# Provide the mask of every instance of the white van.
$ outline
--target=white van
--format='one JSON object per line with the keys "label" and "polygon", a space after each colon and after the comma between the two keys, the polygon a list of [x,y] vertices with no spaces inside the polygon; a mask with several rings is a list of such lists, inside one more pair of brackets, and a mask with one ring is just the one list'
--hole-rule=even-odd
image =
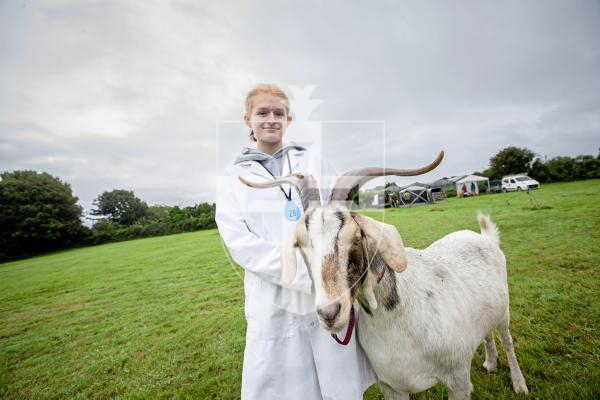
{"label": "white van", "polygon": [[541,186],[539,182],[525,175],[514,175],[510,176],[506,176],[502,178],[502,192],[513,191],[523,191],[533,189],[537,189]]}

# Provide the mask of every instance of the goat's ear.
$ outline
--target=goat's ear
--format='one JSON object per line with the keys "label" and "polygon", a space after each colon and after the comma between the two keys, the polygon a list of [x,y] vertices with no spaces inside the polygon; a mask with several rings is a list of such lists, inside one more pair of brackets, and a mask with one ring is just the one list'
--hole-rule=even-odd
{"label": "goat's ear", "polygon": [[408,262],[405,250],[400,235],[395,227],[391,225],[379,222],[371,218],[357,213],[352,215],[369,242],[369,248],[377,251],[389,267],[390,266],[395,272],[401,272],[406,269]]}
{"label": "goat's ear", "polygon": [[368,274],[361,288],[363,296],[367,301],[369,307],[371,311],[376,310],[378,306],[377,300],[374,294],[374,285],[376,285],[376,278],[372,274]]}
{"label": "goat's ear", "polygon": [[281,282],[283,286],[290,286],[294,279],[297,272],[297,266],[296,249],[299,247],[306,247],[307,243],[307,233],[305,227],[305,215],[298,222],[298,224],[285,244],[282,249],[282,277]]}
{"label": "goat's ear", "polygon": [[298,246],[297,239],[297,229],[295,229],[288,240],[284,245],[282,249],[282,275],[281,282],[283,286],[290,286],[294,279],[297,271],[297,267],[296,250]]}

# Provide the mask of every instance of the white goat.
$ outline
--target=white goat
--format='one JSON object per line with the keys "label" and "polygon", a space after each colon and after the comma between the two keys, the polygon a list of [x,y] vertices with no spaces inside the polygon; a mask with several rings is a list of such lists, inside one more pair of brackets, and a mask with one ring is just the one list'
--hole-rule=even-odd
{"label": "white goat", "polygon": [[[497,353],[493,336],[494,328],[498,329],[507,354],[514,391],[518,393],[529,393],[516,358],[509,328],[509,303],[505,258],[499,247],[499,235],[496,227],[486,215],[478,215],[481,234],[470,231],[455,232],[439,240],[424,250],[405,248],[396,228],[350,211],[340,200],[354,197],[356,185],[382,173],[371,169],[345,173],[338,181],[331,195],[332,204],[324,206],[314,202],[318,195],[314,190],[314,181],[305,175],[292,175],[267,183],[257,184],[241,180],[252,187],[270,187],[284,182],[294,184],[301,192],[310,193],[304,204],[305,212],[291,238],[282,251],[282,282],[290,285],[296,273],[296,248],[300,249],[315,285],[317,310],[322,327],[335,334],[347,326],[347,335],[351,335],[354,322],[354,301],[360,304],[357,331],[358,338],[378,377],[380,386],[387,399],[408,399],[408,394],[425,390],[440,382],[448,387],[449,399],[468,399],[472,390],[470,371],[473,354],[481,342],[485,340],[486,356],[484,367],[490,372],[496,369]],[[443,153],[430,166],[417,170],[386,170],[387,175],[415,175],[434,168],[441,160]]]}

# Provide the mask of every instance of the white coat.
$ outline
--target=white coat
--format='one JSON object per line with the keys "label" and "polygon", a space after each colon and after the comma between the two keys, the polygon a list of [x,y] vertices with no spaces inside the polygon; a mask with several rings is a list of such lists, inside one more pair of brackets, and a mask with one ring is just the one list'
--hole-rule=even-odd
{"label": "white coat", "polygon": [[[355,336],[347,346],[341,346],[319,325],[314,306],[311,280],[300,256],[297,277],[289,288],[281,286],[281,246],[298,223],[284,218],[285,197],[279,188],[261,189],[248,188],[237,179],[240,175],[251,181],[263,181],[273,178],[258,161],[243,161],[228,168],[225,175],[220,180],[217,199],[216,220],[221,236],[235,261],[245,269],[245,316],[247,321],[246,344],[242,377],[242,399],[362,399],[364,391],[375,382],[375,376]],[[323,173],[319,174],[321,161],[315,156],[309,158],[308,151],[293,148],[288,151],[293,172],[307,172],[314,176],[321,186],[332,187],[332,180],[320,176],[337,176],[322,164]],[[289,174],[289,168],[284,155],[282,176]],[[293,199],[301,205],[297,191],[292,189]],[[321,198],[326,198],[328,190],[323,190]],[[282,185],[287,192],[290,185]]]}

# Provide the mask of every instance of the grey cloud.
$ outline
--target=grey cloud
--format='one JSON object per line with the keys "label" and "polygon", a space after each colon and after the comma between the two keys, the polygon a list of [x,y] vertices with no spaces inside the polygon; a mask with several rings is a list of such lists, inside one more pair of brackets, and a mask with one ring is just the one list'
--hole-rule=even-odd
{"label": "grey cloud", "polygon": [[[201,201],[214,201],[218,153],[230,158],[247,140],[244,126],[232,126],[227,135],[241,135],[237,140],[221,141],[217,149],[216,121],[241,119],[245,94],[254,84],[265,81],[300,86],[317,85],[312,97],[326,101],[311,115],[311,120],[385,120],[385,157],[387,166],[410,167],[429,162],[441,148],[448,153],[443,165],[422,180],[483,170],[492,154],[508,145],[524,146],[548,156],[597,153],[600,116],[600,3],[593,1],[537,1],[429,3],[419,1],[329,2],[177,2],[28,3],[0,2],[0,70],[0,170],[33,168],[54,173],[69,181],[87,208],[99,193],[116,187],[131,189],[148,202],[186,205]],[[383,156],[375,125],[323,124],[324,152],[341,171],[355,165],[378,164]]]}

